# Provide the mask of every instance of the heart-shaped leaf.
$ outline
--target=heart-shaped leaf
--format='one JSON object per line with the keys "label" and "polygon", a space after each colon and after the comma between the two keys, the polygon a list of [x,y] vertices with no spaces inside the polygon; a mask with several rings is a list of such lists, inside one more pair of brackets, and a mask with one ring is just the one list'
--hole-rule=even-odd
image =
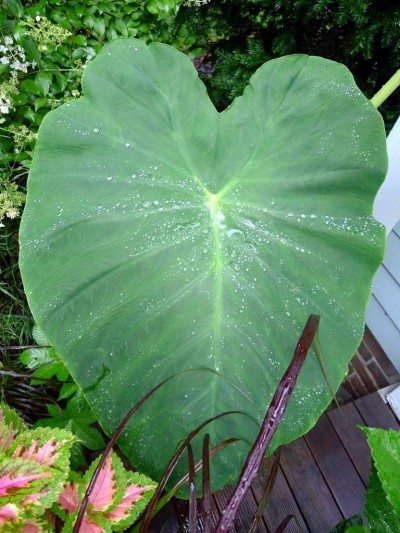
{"label": "heart-shaped leaf", "polygon": [[134,403],[162,379],[187,369],[198,369],[178,375],[155,394],[137,414],[121,440],[121,446],[139,469],[157,480],[178,442],[203,420],[230,409],[245,412],[224,417],[208,426],[213,446],[228,437],[242,437],[242,443],[225,449],[213,462],[213,490],[234,478],[277,384],[292,356],[294,345],[310,313],[322,315],[318,335],[318,359],[315,349],[310,353],[284,420],[274,439],[274,446],[290,441],[311,428],[341,382],[363,333],[365,306],[371,291],[371,280],[384,252],[384,230],[371,216],[373,200],[386,172],[385,133],[380,115],[358,89],[345,66],[320,58],[296,55],[270,61],[257,70],[244,94],[222,113],[216,112],[189,58],[168,46],[125,39],[111,42],[87,68],[83,80],[83,98],[66,104],[44,117],[28,185],[28,197],[21,230],[21,270],[33,315],[84,392],[106,431],[111,432]]}

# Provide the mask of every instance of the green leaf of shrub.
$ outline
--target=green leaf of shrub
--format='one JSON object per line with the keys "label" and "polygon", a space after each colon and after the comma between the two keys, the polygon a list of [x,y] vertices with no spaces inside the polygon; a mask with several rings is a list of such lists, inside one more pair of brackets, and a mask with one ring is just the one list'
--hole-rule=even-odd
{"label": "green leaf of shrub", "polygon": [[91,450],[100,450],[104,445],[104,440],[100,432],[95,428],[91,426],[97,419],[87,404],[82,403],[82,401],[75,396],[67,404],[66,408],[62,409],[56,405],[47,405],[50,417],[41,419],[35,424],[39,427],[48,427],[65,429],[76,435],[82,444]]}
{"label": "green leaf of shrub", "polygon": [[39,89],[42,95],[45,96],[49,93],[49,91],[53,77],[51,73],[45,72],[39,72],[35,77],[35,83],[36,85]]}
{"label": "green leaf of shrub", "polygon": [[349,71],[342,65],[321,58],[295,55],[267,62],[256,72],[244,94],[222,113],[216,112],[189,58],[162,43],[148,46],[138,40],[122,39],[111,42],[85,70],[83,81],[84,98],[69,103],[48,114],[42,124],[28,185],[28,196],[21,229],[21,271],[32,312],[86,395],[106,432],[111,432],[133,404],[162,379],[187,369],[158,391],[137,414],[121,440],[121,446],[137,468],[157,480],[178,442],[203,420],[233,408],[245,413],[222,418],[208,427],[214,445],[228,437],[242,437],[244,441],[223,451],[213,462],[214,491],[235,478],[272,395],[291,358],[295,344],[310,312],[322,315],[317,343],[329,385],[313,348],[310,353],[284,419],[274,439],[273,447],[295,439],[312,427],[345,376],[348,363],[362,339],[365,306],[371,291],[371,280],[381,260],[384,247],[384,229],[371,218],[373,200],[386,172],[385,133],[380,115],[356,87]]}
{"label": "green leaf of shrub", "polygon": [[23,351],[19,358],[24,365],[29,369],[33,371],[32,377],[34,377],[33,383],[41,383],[41,379],[49,379],[56,377],[59,381],[63,382],[67,380],[69,376],[69,372],[65,365],[58,357],[54,349],[50,348],[39,347],[37,348],[31,348]]}
{"label": "green leaf of shrub", "polygon": [[374,533],[400,533],[400,517],[397,516],[392,506],[389,502],[387,498],[381,482],[375,467],[373,467],[370,474],[370,478],[366,500],[366,509],[365,513],[371,530]]}
{"label": "green leaf of shrub", "polygon": [[16,17],[17,18],[22,14],[23,10],[22,3],[18,0],[3,0],[4,7],[10,11],[12,15]]}
{"label": "green leaf of shrub", "polygon": [[42,94],[41,89],[35,82],[33,79],[26,79],[21,82],[21,87],[25,92],[36,95],[40,95]]}
{"label": "green leaf of shrub", "polygon": [[394,511],[398,518],[400,528],[400,431],[364,427],[363,430],[366,433],[372,456],[380,481],[388,499],[392,506]]}
{"label": "green leaf of shrub", "polygon": [[60,390],[59,397],[58,399],[60,400],[68,398],[75,394],[78,390],[78,388],[75,382],[67,382],[62,385],[62,386]]}

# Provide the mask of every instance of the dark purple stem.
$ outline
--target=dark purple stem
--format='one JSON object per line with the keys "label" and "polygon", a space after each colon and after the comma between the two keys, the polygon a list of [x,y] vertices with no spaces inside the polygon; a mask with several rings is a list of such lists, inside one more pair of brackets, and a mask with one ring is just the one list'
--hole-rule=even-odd
{"label": "dark purple stem", "polygon": [[204,519],[204,533],[210,533],[211,531],[210,522],[211,524],[211,499],[210,476],[210,437],[208,433],[204,437],[203,443],[202,460],[203,467],[202,472],[203,509]]}
{"label": "dark purple stem", "polygon": [[22,350],[26,349],[39,348],[39,349],[44,348],[51,348],[51,346],[40,346],[36,344],[34,344],[32,345],[11,346],[1,346],[0,349],[1,351],[14,350]]}
{"label": "dark purple stem", "polygon": [[256,476],[261,464],[266,451],[283,416],[296,383],[299,374],[303,365],[319,324],[319,316],[314,315],[310,315],[304,329],[296,346],[292,360],[290,364],[278,385],[270,404],[258,435],[248,456],[243,467],[238,483],[223,512],[215,533],[220,533],[229,531],[233,526],[234,520],[241,502]]}
{"label": "dark purple stem", "polygon": [[194,459],[192,446],[189,442],[187,446],[188,460],[189,486],[189,514],[188,525],[189,533],[196,533],[197,527],[197,503],[195,481],[195,475],[196,477]]}
{"label": "dark purple stem", "polygon": [[284,533],[288,525],[292,519],[296,519],[294,515],[288,515],[281,523],[276,530],[275,533]]}
{"label": "dark purple stem", "polygon": [[257,507],[256,513],[254,517],[253,522],[250,528],[249,533],[255,533],[262,518],[264,514],[264,511],[268,503],[275,481],[279,468],[280,450],[278,449],[274,456],[267,458],[269,459],[268,466],[269,471],[267,481],[262,495]]}

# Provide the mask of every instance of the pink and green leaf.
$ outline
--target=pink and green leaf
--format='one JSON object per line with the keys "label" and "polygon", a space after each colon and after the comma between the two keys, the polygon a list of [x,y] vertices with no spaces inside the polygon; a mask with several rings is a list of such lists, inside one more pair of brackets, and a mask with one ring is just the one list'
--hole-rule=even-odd
{"label": "pink and green leaf", "polygon": [[[52,530],[52,525],[41,516],[54,502],[53,511],[65,521],[64,532],[71,531],[86,489],[99,460],[93,462],[83,477],[71,471],[68,480],[70,451],[76,439],[71,433],[58,428],[38,427],[32,430],[8,407],[0,403],[0,523],[2,532],[39,533]],[[89,498],[89,505],[81,529],[81,533],[108,533],[112,531],[122,531],[136,520],[148,504],[156,486],[151,480],[139,474],[126,471],[117,453],[112,453],[107,459],[97,479]]]}
{"label": "pink and green leaf", "polygon": [[14,430],[20,432],[28,429],[28,427],[22,418],[15,410],[11,408],[4,402],[0,402],[0,421],[4,422],[4,424],[10,427]]}
{"label": "pink and green leaf", "polygon": [[70,482],[65,485],[63,492],[59,495],[58,500],[58,504],[69,514],[71,514],[78,510],[79,506],[78,488],[76,484]]}
{"label": "pink and green leaf", "polygon": [[[22,531],[22,524],[31,524],[31,529],[35,527],[37,531],[43,531],[47,528],[46,521],[39,521],[37,517],[42,515],[57,499],[68,476],[70,451],[72,446],[76,439],[71,433],[58,429],[45,428],[29,429],[23,421],[14,411],[4,404],[0,404],[0,508],[3,514],[1,520],[5,521],[0,530],[9,530]],[[13,510],[17,518],[11,516]]]}
{"label": "pink and green leaf", "polygon": [[27,498],[31,494],[40,491],[46,483],[50,475],[45,469],[36,463],[19,458],[11,459],[2,452],[0,464],[0,505],[4,505],[10,503],[16,503]]}
{"label": "pink and green leaf", "polygon": [[104,516],[111,522],[112,531],[123,531],[135,522],[145,509],[150,501],[156,487],[156,483],[149,478],[139,473],[127,472],[127,484],[124,495],[118,504]]}
{"label": "pink and green leaf", "polygon": [[116,493],[116,478],[115,469],[113,468],[111,456],[108,456],[104,465],[100,472],[91,494],[89,500],[93,508],[98,511],[103,511],[112,506]]}
{"label": "pink and green leaf", "polygon": [[[126,475],[127,473],[123,466],[121,461],[117,454],[113,452],[108,458],[98,477],[89,499],[89,504],[91,508],[104,513],[115,507],[121,500],[125,492],[127,482]],[[91,465],[83,477],[80,489],[80,502],[83,498],[86,488],[92,477],[99,460],[98,457]]]}
{"label": "pink and green leaf", "polygon": [[[69,460],[69,450],[75,440],[70,433],[60,429],[48,428],[36,428],[19,434],[14,442],[13,451],[13,457],[20,457],[34,461],[40,464],[64,470],[68,470],[69,465],[65,463]],[[68,453],[64,453],[67,448]]]}
{"label": "pink and green leaf", "polygon": [[65,522],[71,514],[77,513],[81,501],[80,490],[80,485],[82,481],[82,477],[78,473],[71,471],[68,480],[53,506],[52,511]]}
{"label": "pink and green leaf", "polygon": [[19,434],[10,449],[13,459],[17,458],[38,464],[48,472],[48,479],[41,489],[35,493],[35,497],[28,499],[28,502],[43,509],[50,507],[57,498],[62,489],[67,479],[70,467],[69,462],[71,448],[76,439],[70,432],[56,428],[37,428]]}
{"label": "pink and green leaf", "polygon": [[13,521],[8,521],[2,525],[1,530],[2,533],[49,533],[54,531],[54,526],[52,522],[47,519],[47,517],[37,517],[31,512],[26,512],[19,520]]}
{"label": "pink and green leaf", "polygon": [[19,510],[17,506],[13,504],[6,504],[0,507],[0,526],[10,521],[16,521],[18,520]]}
{"label": "pink and green leaf", "polygon": [[0,419],[0,451],[4,452],[10,447],[14,440],[16,433],[16,432],[12,427],[8,426]]}
{"label": "pink and green leaf", "polygon": [[[156,485],[151,479],[137,473],[129,472],[125,470],[120,459],[114,451],[107,459],[90,495],[88,508],[82,526],[81,533],[96,533],[114,531],[122,531],[133,524],[146,507],[152,496]],[[81,478],[75,474],[72,481],[67,484],[63,493],[59,496],[58,503],[53,509],[56,514],[65,520],[65,532],[69,531],[68,524],[74,524],[80,505],[89,482],[98,463],[98,458],[91,465],[85,475]]]}

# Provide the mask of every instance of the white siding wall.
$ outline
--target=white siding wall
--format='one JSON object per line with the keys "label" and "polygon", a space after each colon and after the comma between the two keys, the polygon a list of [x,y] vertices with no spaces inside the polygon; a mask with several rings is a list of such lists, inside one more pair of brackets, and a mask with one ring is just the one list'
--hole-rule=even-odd
{"label": "white siding wall", "polygon": [[387,177],[377,196],[374,206],[374,216],[386,226],[388,235],[387,248],[384,260],[375,277],[373,294],[367,310],[366,323],[380,344],[396,367],[400,372],[400,118],[390,133],[388,139],[389,169]]}
{"label": "white siding wall", "polygon": [[400,372],[400,221],[389,234],[385,258],[374,279],[374,290],[371,300],[367,309],[366,322],[368,326],[386,353]]}

